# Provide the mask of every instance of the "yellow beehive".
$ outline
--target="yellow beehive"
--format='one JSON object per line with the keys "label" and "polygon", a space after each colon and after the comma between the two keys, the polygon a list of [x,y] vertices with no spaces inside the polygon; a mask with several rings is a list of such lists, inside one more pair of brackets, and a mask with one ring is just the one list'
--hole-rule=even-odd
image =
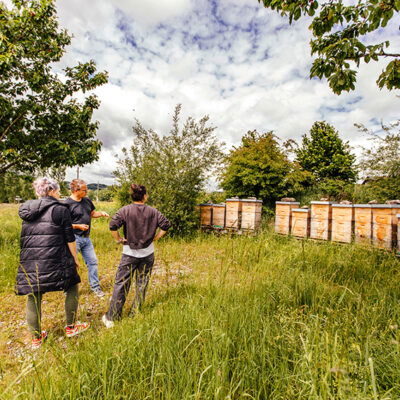
{"label": "yellow beehive", "polygon": [[310,238],[315,239],[330,240],[331,236],[331,226],[332,206],[332,202],[326,201],[311,201],[311,219]]}
{"label": "yellow beehive", "polygon": [[261,223],[262,205],[262,200],[252,199],[241,199],[242,206],[241,229],[250,230],[256,230],[260,227]]}
{"label": "yellow beehive", "polygon": [[275,227],[275,232],[281,234],[286,234],[286,235],[290,234],[291,220],[292,209],[299,207],[300,202],[295,202],[277,201],[276,204]]}
{"label": "yellow beehive", "polygon": [[394,246],[397,239],[397,220],[396,215],[400,209],[400,205],[390,204],[373,204],[372,207],[373,229],[373,244],[380,248],[391,250]]}
{"label": "yellow beehive", "polygon": [[355,222],[354,226],[355,234],[355,243],[361,243],[370,244],[372,239],[372,206],[369,204],[354,204],[354,216]]}
{"label": "yellow beehive", "polygon": [[331,235],[332,241],[342,242],[347,243],[351,243],[353,234],[354,216],[354,210],[353,205],[345,204],[332,204],[332,233]]}
{"label": "yellow beehive", "polygon": [[213,205],[209,203],[205,203],[207,204],[201,204],[199,205],[200,211],[200,225],[203,227],[210,227],[212,224],[212,217]]}
{"label": "yellow beehive", "polygon": [[238,229],[240,228],[240,224],[242,208],[242,203],[240,199],[238,198],[232,198],[226,200],[226,219],[225,224],[226,228],[231,229]]}
{"label": "yellow beehive", "polygon": [[213,211],[212,220],[212,226],[215,228],[224,228],[225,226],[225,208],[226,210],[225,204],[213,204],[212,207]]}
{"label": "yellow beehive", "polygon": [[291,233],[293,236],[306,238],[309,237],[310,229],[310,209],[295,208],[291,210],[292,214],[291,221]]}

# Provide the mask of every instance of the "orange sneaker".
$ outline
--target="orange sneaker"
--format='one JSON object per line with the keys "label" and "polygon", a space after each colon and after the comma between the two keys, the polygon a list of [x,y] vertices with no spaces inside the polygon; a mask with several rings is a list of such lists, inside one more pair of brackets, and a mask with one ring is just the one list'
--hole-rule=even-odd
{"label": "orange sneaker", "polygon": [[67,337],[72,337],[77,335],[85,331],[90,327],[90,323],[86,322],[82,323],[77,321],[72,327],[70,326],[66,326],[65,328],[65,332]]}
{"label": "orange sneaker", "polygon": [[46,341],[47,337],[47,331],[42,331],[41,334],[42,335],[38,338],[32,338],[31,347],[32,350],[36,350],[40,348],[42,344]]}

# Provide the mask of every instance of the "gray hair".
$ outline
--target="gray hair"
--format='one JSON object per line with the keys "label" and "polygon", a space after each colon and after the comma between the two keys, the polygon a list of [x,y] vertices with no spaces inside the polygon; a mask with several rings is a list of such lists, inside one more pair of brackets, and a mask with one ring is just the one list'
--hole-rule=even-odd
{"label": "gray hair", "polygon": [[60,188],[58,182],[53,179],[45,177],[41,178],[38,178],[33,182],[33,186],[38,197],[43,197],[48,196],[49,192],[52,191],[58,190]]}

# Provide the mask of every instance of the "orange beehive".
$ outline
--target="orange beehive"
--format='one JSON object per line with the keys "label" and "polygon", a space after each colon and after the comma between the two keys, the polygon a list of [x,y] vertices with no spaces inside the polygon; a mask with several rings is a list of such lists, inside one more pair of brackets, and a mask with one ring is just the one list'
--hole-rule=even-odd
{"label": "orange beehive", "polygon": [[400,205],[394,204],[373,204],[372,207],[373,229],[373,243],[376,247],[387,249],[389,250],[393,248],[395,243],[397,239],[397,220],[396,215],[400,209]]}
{"label": "orange beehive", "polygon": [[307,238],[310,232],[310,209],[295,208],[291,210],[292,214],[291,221],[291,233],[293,236]]}
{"label": "orange beehive", "polygon": [[397,248],[399,255],[400,253],[400,214],[397,214]]}
{"label": "orange beehive", "polygon": [[199,205],[200,211],[200,225],[203,227],[210,227],[212,224],[212,217],[213,205],[209,203],[205,203],[207,204],[201,204]]}
{"label": "orange beehive", "polygon": [[226,210],[225,204],[213,204],[212,207],[213,211],[212,222],[212,226],[215,228],[224,228],[225,226],[225,208]]}
{"label": "orange beehive", "polygon": [[242,206],[241,229],[248,230],[255,230],[259,228],[261,224],[262,202],[263,201],[255,199],[241,199]]}
{"label": "orange beehive", "polygon": [[300,202],[293,202],[277,201],[276,204],[275,227],[275,232],[281,234],[290,234],[291,220],[292,209],[299,207]]}
{"label": "orange beehive", "polygon": [[240,228],[240,224],[242,208],[242,203],[240,199],[238,198],[232,198],[226,200],[226,219],[225,224],[226,228],[231,229],[238,229]]}
{"label": "orange beehive", "polygon": [[331,235],[332,241],[342,242],[347,243],[351,243],[352,239],[353,232],[354,218],[354,210],[353,205],[347,204],[332,204],[332,233]]}
{"label": "orange beehive", "polygon": [[372,239],[372,206],[369,204],[354,204],[354,217],[355,221],[354,225],[355,235],[355,242],[359,243],[363,243],[370,244]]}
{"label": "orange beehive", "polygon": [[311,201],[311,221],[310,238],[315,239],[330,240],[331,236],[331,226],[332,206],[332,202],[326,201]]}

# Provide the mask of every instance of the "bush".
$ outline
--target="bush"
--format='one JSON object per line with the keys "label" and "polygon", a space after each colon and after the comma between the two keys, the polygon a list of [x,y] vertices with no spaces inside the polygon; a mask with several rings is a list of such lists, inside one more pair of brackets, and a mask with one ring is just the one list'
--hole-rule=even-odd
{"label": "bush", "polygon": [[209,117],[205,116],[198,121],[189,116],[182,128],[179,127],[180,105],[175,108],[172,128],[169,134],[160,135],[150,129],[145,129],[137,119],[133,130],[135,135],[131,149],[121,149],[125,158],[118,160],[118,168],[114,173],[121,186],[116,196],[121,205],[130,204],[129,189],[130,184],[135,183],[145,185],[149,195],[149,205],[154,206],[170,220],[173,226],[172,233],[179,234],[185,234],[197,227],[198,219],[195,209],[198,199],[210,174],[220,162],[222,157],[221,149],[222,145],[213,134],[215,128],[207,125]]}

